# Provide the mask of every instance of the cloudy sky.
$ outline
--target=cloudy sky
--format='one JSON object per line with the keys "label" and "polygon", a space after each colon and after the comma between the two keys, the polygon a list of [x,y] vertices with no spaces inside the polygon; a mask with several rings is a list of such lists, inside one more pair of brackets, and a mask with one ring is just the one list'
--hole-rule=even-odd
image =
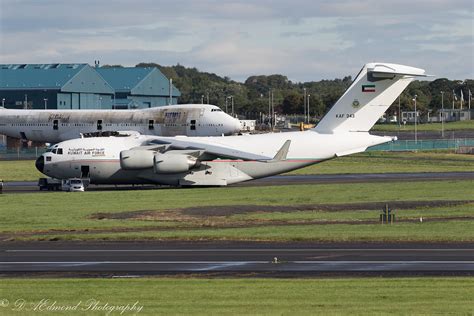
{"label": "cloudy sky", "polygon": [[120,0],[101,1],[89,0],[0,0],[0,63],[24,63],[83,62],[91,64],[98,58],[102,64],[118,64],[133,66],[140,62],[154,62],[164,65],[173,65],[177,63],[241,81],[252,75],[277,73],[287,75],[292,81],[306,81],[339,78],[350,74],[354,76],[364,63],[374,61],[401,63],[426,69],[428,73],[452,79],[474,78],[474,2],[470,0],[362,0],[355,1],[324,0],[204,0],[200,1]]}

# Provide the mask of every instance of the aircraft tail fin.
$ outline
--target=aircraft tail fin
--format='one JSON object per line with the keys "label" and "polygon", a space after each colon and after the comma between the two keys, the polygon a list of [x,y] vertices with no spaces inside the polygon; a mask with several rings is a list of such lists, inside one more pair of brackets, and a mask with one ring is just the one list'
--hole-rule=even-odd
{"label": "aircraft tail fin", "polygon": [[425,77],[425,71],[421,69],[402,65],[385,63],[368,63],[362,69],[356,77],[352,84],[313,130],[321,133],[354,132],[368,132],[388,108],[415,77]]}

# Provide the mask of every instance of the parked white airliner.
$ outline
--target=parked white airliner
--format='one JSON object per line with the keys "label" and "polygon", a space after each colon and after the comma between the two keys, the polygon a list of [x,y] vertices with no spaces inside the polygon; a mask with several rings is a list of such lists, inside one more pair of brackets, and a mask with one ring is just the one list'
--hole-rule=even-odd
{"label": "parked white airliner", "polygon": [[392,141],[393,138],[370,135],[368,132],[380,117],[414,78],[420,76],[426,76],[424,70],[402,65],[383,63],[369,63],[364,66],[349,88],[314,129],[302,132],[272,133],[268,134],[221,137],[160,137],[135,134],[122,137],[100,137],[71,140],[60,143],[37,159],[36,165],[37,169],[48,176],[61,179],[79,177],[90,179],[90,183],[101,184],[127,184],[150,183],[180,186],[221,186],[273,175],[300,168],[337,157],[365,151],[368,147]]}
{"label": "parked white airliner", "polygon": [[112,131],[134,131],[148,135],[171,136],[183,135],[188,136],[216,136],[233,134],[240,131],[240,121],[223,112],[218,106],[201,104],[188,104],[184,105],[172,105],[146,109],[126,110],[17,110],[0,108],[0,133],[12,137],[28,140],[55,143],[62,141],[81,137],[81,134]]}

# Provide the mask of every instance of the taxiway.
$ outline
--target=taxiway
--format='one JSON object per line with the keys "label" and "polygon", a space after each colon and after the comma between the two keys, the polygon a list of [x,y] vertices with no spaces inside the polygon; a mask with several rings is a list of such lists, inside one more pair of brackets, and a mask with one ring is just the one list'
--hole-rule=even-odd
{"label": "taxiway", "polygon": [[[373,173],[351,174],[333,174],[311,175],[279,175],[250,181],[233,185],[230,187],[253,186],[295,185],[310,184],[341,183],[359,183],[382,182],[419,181],[450,180],[467,180],[474,179],[474,172],[432,172],[428,173]],[[4,193],[32,193],[49,192],[47,191],[39,191],[37,182],[24,181],[22,182],[6,182],[4,188]],[[139,185],[135,186],[127,185],[120,185],[116,186],[112,185],[90,185],[87,190],[119,190],[142,189],[155,189],[161,187],[154,185]],[[166,185],[162,188],[168,188]]]}

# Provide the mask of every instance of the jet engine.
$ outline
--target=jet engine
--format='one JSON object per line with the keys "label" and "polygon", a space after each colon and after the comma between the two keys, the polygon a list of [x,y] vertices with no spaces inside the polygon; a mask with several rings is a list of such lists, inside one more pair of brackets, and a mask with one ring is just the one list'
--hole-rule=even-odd
{"label": "jet engine", "polygon": [[176,173],[180,173],[189,171],[192,167],[198,167],[200,163],[197,158],[188,154],[180,153],[157,153],[154,157],[153,162],[154,172],[159,174]]}
{"label": "jet engine", "polygon": [[154,159],[155,152],[148,150],[125,150],[120,152],[120,165],[123,170],[131,170],[144,169],[153,167],[154,163]]}

